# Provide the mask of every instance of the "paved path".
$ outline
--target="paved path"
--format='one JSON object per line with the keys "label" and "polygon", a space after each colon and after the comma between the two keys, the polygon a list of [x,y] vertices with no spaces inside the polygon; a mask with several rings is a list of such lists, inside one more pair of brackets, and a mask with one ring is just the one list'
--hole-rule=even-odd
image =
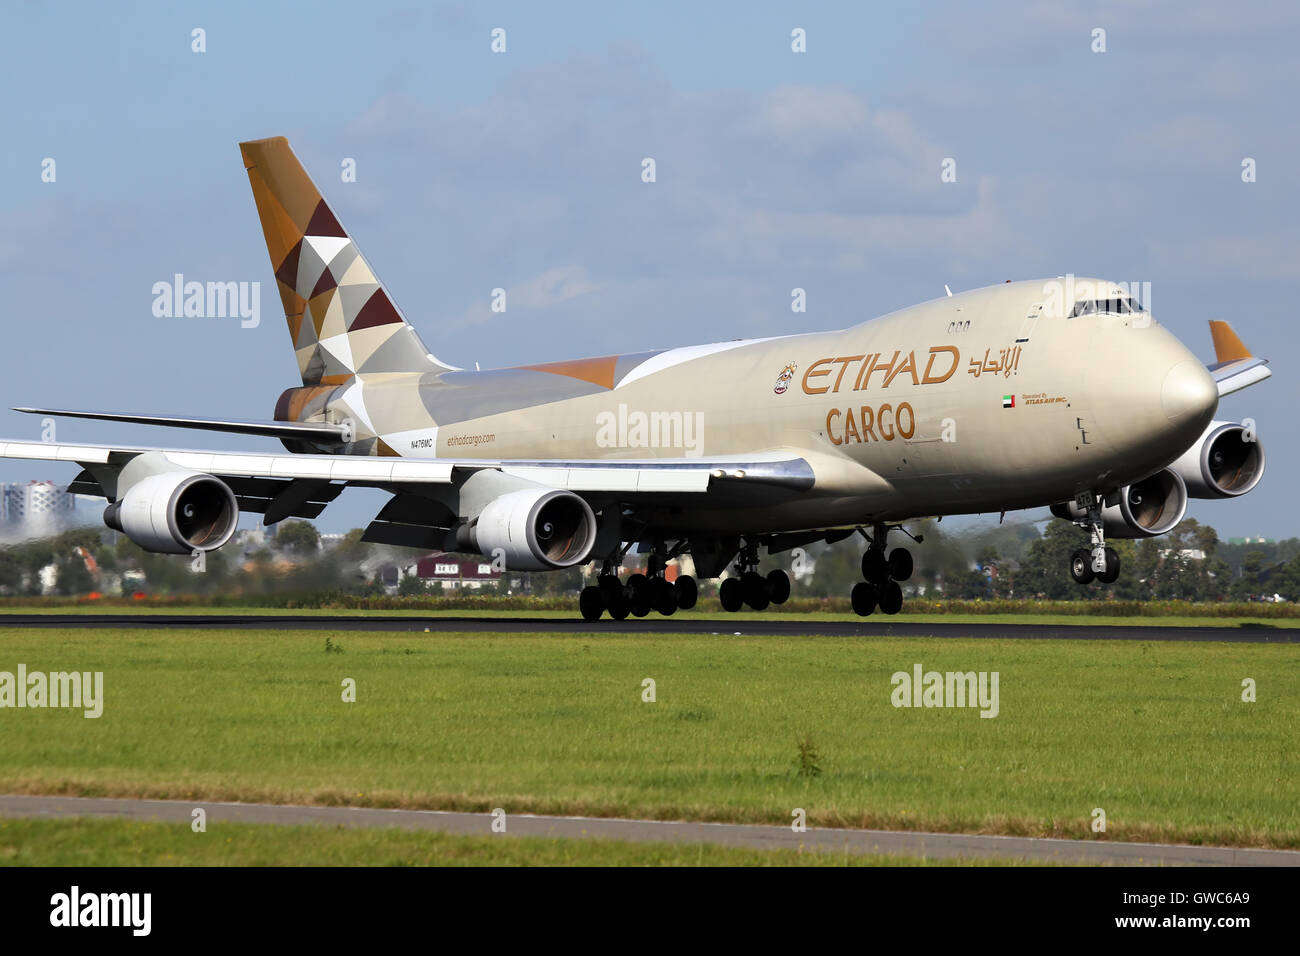
{"label": "paved path", "polygon": [[[891,854],[926,857],[934,859],[964,857],[1054,861],[1067,864],[1277,866],[1300,866],[1300,851],[1292,851],[935,833],[816,828],[795,834],[789,827],[507,814],[505,835],[711,844],[760,849],[798,849],[857,854]],[[48,796],[0,796],[0,816],[58,818],[100,816],[191,824],[193,808],[204,807],[209,827],[225,822],[291,825],[322,825],[356,827],[395,827],[463,834],[491,835],[492,814],[452,812]]]}

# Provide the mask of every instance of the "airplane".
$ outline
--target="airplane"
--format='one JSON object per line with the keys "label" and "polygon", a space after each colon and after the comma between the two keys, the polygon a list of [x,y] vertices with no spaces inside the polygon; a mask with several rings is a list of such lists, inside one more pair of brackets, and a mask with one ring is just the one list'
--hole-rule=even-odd
{"label": "airplane", "polygon": [[[760,573],[760,556],[860,534],[868,543],[850,603],[858,615],[898,613],[914,560],[906,547],[887,548],[887,535],[920,518],[1041,508],[1084,529],[1067,571],[1079,583],[1115,581],[1120,560],[1106,538],[1155,536],[1175,528],[1190,498],[1233,498],[1251,491],[1262,478],[1266,456],[1252,423],[1215,420],[1220,398],[1270,377],[1267,360],[1254,356],[1226,322],[1210,322],[1216,362],[1205,366],[1120,283],[1071,276],[1012,282],[945,296],[842,329],[473,371],[437,359],[397,307],[282,136],[239,144],[298,362],[301,384],[282,391],[270,420],[237,420],[20,407],[28,413],[237,433],[279,439],[287,454],[0,440],[0,457],[76,462],[82,469],[68,490],[106,498],[105,523],[150,552],[196,554],[222,547],[235,532],[240,512],[260,513],[267,525],[292,517],[314,518],[348,486],[379,488],[392,495],[363,533],[365,541],[491,556],[512,571],[553,570],[600,562],[596,583],[582,589],[578,607],[586,620],[670,613],[696,605],[700,579],[723,578],[717,592],[724,610],[763,609],[788,599],[791,581],[783,569]],[[647,555],[647,572],[617,577],[624,558],[632,547]],[[687,554],[696,573],[667,581],[666,564]]]}

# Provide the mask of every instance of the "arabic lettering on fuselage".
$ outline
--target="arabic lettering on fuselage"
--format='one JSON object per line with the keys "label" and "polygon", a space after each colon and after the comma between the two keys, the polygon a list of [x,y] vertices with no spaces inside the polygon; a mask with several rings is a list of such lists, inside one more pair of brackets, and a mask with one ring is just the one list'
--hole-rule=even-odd
{"label": "arabic lettering on fuselage", "polygon": [[978,378],[982,374],[993,374],[1002,373],[1004,377],[1010,377],[1018,368],[1021,351],[1021,346],[1008,347],[1000,350],[996,359],[990,359],[991,349],[986,349],[983,358],[971,357],[968,366],[968,373]]}

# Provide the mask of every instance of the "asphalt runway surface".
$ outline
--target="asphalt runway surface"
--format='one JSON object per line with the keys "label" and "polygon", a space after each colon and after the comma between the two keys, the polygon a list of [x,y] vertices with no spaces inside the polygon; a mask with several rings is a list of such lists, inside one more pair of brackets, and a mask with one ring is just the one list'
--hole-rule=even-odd
{"label": "asphalt runway surface", "polygon": [[890,622],[887,618],[812,620],[800,615],[775,615],[759,620],[654,616],[623,621],[546,618],[442,616],[426,618],[376,614],[362,616],[284,615],[65,614],[0,614],[0,628],[130,628],[184,630],[304,630],[457,633],[568,634],[716,634],[752,636],[813,636],[979,638],[1061,640],[1203,641],[1245,643],[1300,643],[1300,628],[1284,628],[1258,622],[1206,627],[1090,624],[1084,618],[1077,624],[954,622]]}
{"label": "asphalt runway surface", "polygon": [[210,833],[222,823],[343,826],[356,828],[389,827],[472,835],[521,836],[572,839],[595,838],[637,842],[700,843],[769,850],[782,849],[836,853],[907,855],[932,859],[983,858],[1123,865],[1300,866],[1300,851],[915,832],[812,828],[798,834],[787,826],[748,825],[507,814],[505,834],[493,834],[493,814],[429,811],[46,796],[0,796],[0,816],[48,818],[100,817],[191,824],[193,809],[203,807]]}

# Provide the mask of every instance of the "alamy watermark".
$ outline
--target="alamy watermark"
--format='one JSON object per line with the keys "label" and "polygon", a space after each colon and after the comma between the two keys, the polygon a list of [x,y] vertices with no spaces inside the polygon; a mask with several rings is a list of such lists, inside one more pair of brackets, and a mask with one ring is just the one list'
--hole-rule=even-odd
{"label": "alamy watermark", "polygon": [[53,894],[50,899],[51,909],[49,920],[51,926],[63,928],[91,927],[130,928],[135,937],[149,936],[151,929],[152,894],[147,892],[100,893],[83,892],[79,886],[71,885],[69,892]]}
{"label": "alamy watermark", "polygon": [[980,718],[995,718],[999,712],[999,672],[951,672],[923,671],[922,664],[916,663],[911,672],[899,671],[891,676],[891,703],[896,708],[908,707],[941,708],[980,708]]}
{"label": "alamy watermark", "polygon": [[702,456],[704,413],[684,411],[631,411],[625,403],[620,403],[616,411],[602,411],[595,416],[597,446],[603,448],[681,448],[689,458]]}
{"label": "alamy watermark", "polygon": [[154,283],[151,290],[154,297],[152,308],[153,316],[161,318],[194,317],[199,318],[215,318],[238,317],[242,328],[256,328],[260,323],[260,295],[261,283],[257,281],[244,281],[210,282],[186,281],[183,273],[175,273],[172,282],[161,281]]}
{"label": "alamy watermark", "polygon": [[92,719],[99,718],[103,711],[103,672],[28,672],[26,665],[19,662],[16,672],[0,671],[0,708],[62,708],[83,709],[83,717]]}

